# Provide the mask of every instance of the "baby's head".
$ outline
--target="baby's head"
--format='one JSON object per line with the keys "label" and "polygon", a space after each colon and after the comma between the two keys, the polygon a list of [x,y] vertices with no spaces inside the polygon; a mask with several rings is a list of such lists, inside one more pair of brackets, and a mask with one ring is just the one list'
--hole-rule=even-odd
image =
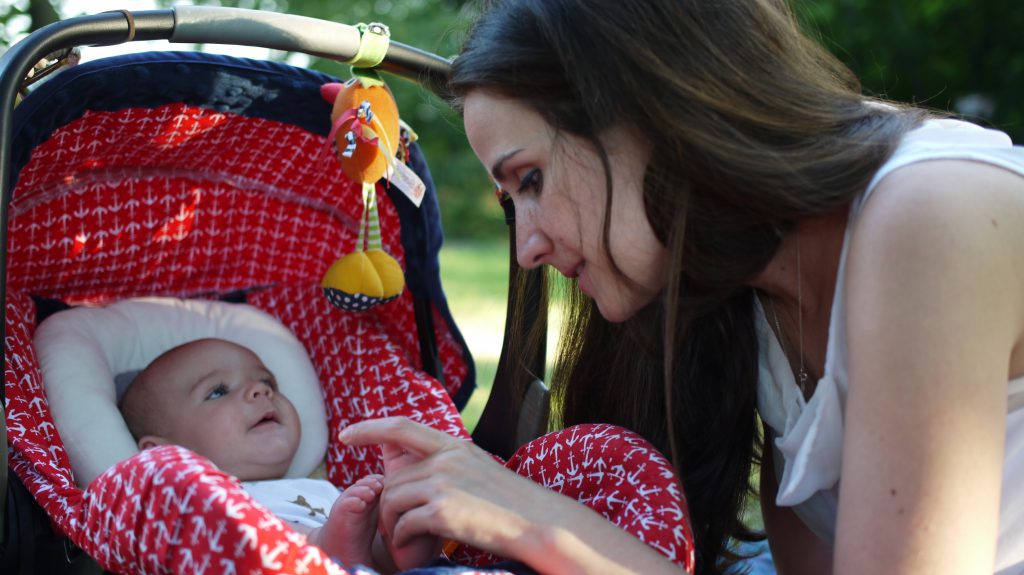
{"label": "baby's head", "polygon": [[300,435],[299,417],[291,402],[278,391],[276,380],[257,355],[247,348],[224,340],[211,338],[192,341],[169,350],[151,362],[132,382],[121,401],[121,409],[127,424],[141,449],[167,444],[184,446],[209,459],[221,469],[243,480],[279,478],[284,476],[298,447]]}

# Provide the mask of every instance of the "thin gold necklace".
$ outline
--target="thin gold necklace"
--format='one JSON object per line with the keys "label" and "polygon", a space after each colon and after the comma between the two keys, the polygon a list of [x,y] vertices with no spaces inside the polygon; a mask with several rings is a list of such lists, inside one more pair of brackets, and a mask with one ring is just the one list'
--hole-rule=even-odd
{"label": "thin gold necklace", "polygon": [[[798,386],[802,392],[805,392],[808,375],[805,368],[804,359],[803,324],[802,313],[802,287],[800,245],[798,237],[797,240],[797,255],[796,259],[797,275],[798,324],[798,354],[799,370],[796,377]],[[770,297],[769,301],[776,330],[777,338],[784,355],[789,359],[789,356],[783,341],[784,339],[774,301],[775,297]]]}

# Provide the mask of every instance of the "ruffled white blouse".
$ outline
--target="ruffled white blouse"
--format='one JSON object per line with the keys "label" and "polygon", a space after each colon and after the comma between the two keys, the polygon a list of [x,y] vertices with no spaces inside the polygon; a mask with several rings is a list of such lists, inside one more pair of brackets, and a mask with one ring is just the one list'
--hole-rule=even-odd
{"label": "ruffled white blouse", "polygon": [[[789,363],[759,303],[755,304],[759,342],[759,373],[758,406],[761,417],[774,433],[775,466],[779,484],[776,504],[790,507],[823,540],[833,542],[838,505],[838,483],[841,467],[844,410],[847,396],[849,368],[844,287],[846,258],[853,230],[862,207],[880,180],[895,169],[919,161],[935,159],[969,159],[997,165],[1024,175],[1024,147],[1014,147],[1006,134],[956,120],[932,120],[907,134],[891,158],[881,168],[860,198],[851,205],[840,261],[832,306],[824,371],[810,399],[806,402],[797,384]],[[1004,575],[1024,573],[1024,379],[1024,375],[1008,382],[1009,399],[998,542],[995,574]]]}

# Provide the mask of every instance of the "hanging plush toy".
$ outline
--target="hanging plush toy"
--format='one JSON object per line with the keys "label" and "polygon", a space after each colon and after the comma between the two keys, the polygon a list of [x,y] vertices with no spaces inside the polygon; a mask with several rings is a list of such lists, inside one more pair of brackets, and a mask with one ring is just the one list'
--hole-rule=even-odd
{"label": "hanging plush toy", "polygon": [[321,94],[328,102],[333,102],[331,134],[343,172],[354,181],[362,183],[363,208],[355,250],[335,262],[326,272],[321,284],[325,294],[334,306],[350,311],[360,311],[395,298],[401,293],[404,285],[404,275],[398,262],[382,249],[379,219],[376,201],[376,181],[390,176],[400,138],[398,109],[390,90],[373,70],[354,68],[352,79],[344,84],[327,84],[321,88]]}

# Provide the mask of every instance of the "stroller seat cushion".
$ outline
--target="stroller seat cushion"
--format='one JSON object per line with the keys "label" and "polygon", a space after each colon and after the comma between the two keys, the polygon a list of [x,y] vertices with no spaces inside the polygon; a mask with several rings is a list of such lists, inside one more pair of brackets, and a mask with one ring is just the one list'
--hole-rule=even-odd
{"label": "stroller seat cushion", "polygon": [[163,352],[198,338],[221,338],[249,348],[257,354],[274,375],[281,390],[295,406],[301,421],[301,441],[286,477],[304,477],[313,472],[323,459],[327,448],[327,419],[318,375],[303,344],[273,316],[250,305],[217,301],[152,297],[125,300],[102,307],[77,307],[53,314],[39,325],[33,338],[49,407],[67,452],[76,483],[84,487],[105,470],[139,451],[116,404],[122,392],[114,382],[119,379],[121,386]]}

